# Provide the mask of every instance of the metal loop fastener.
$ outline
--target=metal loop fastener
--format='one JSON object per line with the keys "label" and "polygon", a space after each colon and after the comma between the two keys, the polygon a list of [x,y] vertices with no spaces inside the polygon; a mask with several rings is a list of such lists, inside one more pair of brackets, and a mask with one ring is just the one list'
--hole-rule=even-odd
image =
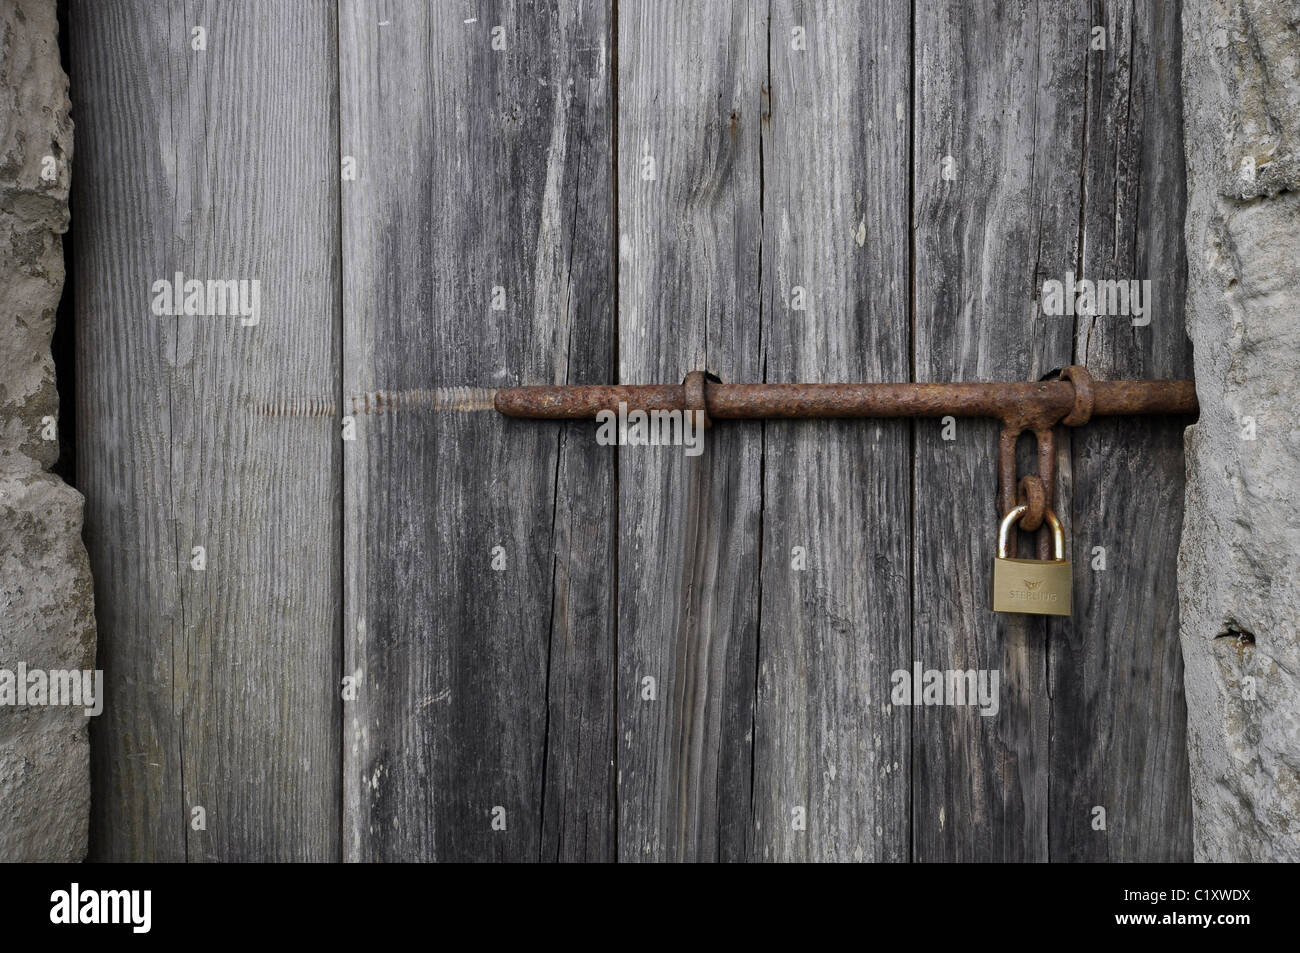
{"label": "metal loop fastener", "polygon": [[1031,532],[1038,530],[1042,524],[1047,507],[1046,491],[1041,476],[1029,474],[1021,477],[1018,485],[1017,502],[1029,507],[1019,523],[1021,529]]}
{"label": "metal loop fastener", "polygon": [[706,389],[706,382],[711,380],[720,383],[720,379],[701,370],[688,372],[683,381],[684,398],[683,405],[687,412],[698,411],[702,414],[703,425],[706,429],[712,426],[708,411]]}
{"label": "metal loop fastener", "polygon": [[[1037,530],[1042,528],[1043,511],[1038,509],[1031,494],[1041,490],[1043,510],[1052,509],[1055,478],[1055,433],[1049,424],[1032,430],[1037,446],[1038,473],[1032,476],[1037,486],[1033,488],[1016,481],[1016,446],[1023,431],[1005,424],[999,437],[998,462],[998,514],[1003,517],[1021,501],[1032,508],[1029,520],[1021,524],[1026,531]],[[1037,543],[1040,558],[1046,558],[1050,543],[1046,532],[1039,532]],[[1025,499],[1019,499],[1022,493]]]}
{"label": "metal loop fastener", "polygon": [[1091,418],[1095,403],[1095,395],[1091,376],[1085,367],[1080,365],[1071,365],[1060,372],[1060,379],[1071,383],[1074,389],[1074,403],[1072,409],[1060,422],[1067,426],[1080,426],[1087,423]]}
{"label": "metal loop fastener", "polygon": [[[1027,504],[1019,504],[1006,514],[999,524],[997,554],[998,559],[1006,559],[1012,527],[1027,513],[1029,508]],[[1065,557],[1065,544],[1063,527],[1055,513],[1050,509],[1046,509],[1044,517],[1051,531],[1055,561],[1063,561]]]}

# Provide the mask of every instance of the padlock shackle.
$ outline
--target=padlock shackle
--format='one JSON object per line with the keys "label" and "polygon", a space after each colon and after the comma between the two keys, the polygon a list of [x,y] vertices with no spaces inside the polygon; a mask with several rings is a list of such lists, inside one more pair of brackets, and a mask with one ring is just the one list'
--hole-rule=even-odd
{"label": "padlock shackle", "polygon": [[[997,558],[1007,559],[1011,529],[1028,511],[1028,504],[1018,504],[1009,511],[1000,523],[998,535]],[[1065,560],[1065,551],[1064,530],[1059,519],[1051,509],[1045,509],[1044,520],[1051,529],[1055,561]]]}

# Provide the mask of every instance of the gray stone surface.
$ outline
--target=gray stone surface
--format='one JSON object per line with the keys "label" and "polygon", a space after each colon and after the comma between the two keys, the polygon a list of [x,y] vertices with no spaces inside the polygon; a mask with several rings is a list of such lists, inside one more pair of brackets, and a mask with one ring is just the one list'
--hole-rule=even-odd
{"label": "gray stone surface", "polygon": [[1207,861],[1300,860],[1300,428],[1300,138],[1300,3],[1295,0],[1191,0],[1183,6],[1183,78],[1188,190],[1186,233],[1188,256],[1187,328],[1194,346],[1201,417],[1188,432],[1186,513],[1180,552],[1180,602],[1197,859]]}
{"label": "gray stone surface", "polygon": [[[66,77],[59,63],[55,0],[8,0],[0,5],[0,668],[87,669],[95,667],[93,595],[85,548],[81,540],[82,496],[46,470],[58,457],[58,441],[43,439],[42,432],[59,411],[50,344],[64,277],[60,235],[67,229],[72,127]],[[81,708],[0,707],[0,860],[78,860],[85,856],[89,805],[87,718]]]}

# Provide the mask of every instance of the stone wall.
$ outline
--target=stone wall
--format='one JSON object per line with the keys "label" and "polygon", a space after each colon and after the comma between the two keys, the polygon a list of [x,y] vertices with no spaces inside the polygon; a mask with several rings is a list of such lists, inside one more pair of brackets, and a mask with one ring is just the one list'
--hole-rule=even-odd
{"label": "stone wall", "polygon": [[67,228],[72,131],[67,79],[59,62],[55,0],[6,0],[0,6],[0,817],[0,860],[79,860],[85,856],[89,814],[88,719],[81,708],[5,705],[3,669],[16,675],[20,664],[42,670],[94,669],[95,641],[92,588],[86,552],[81,540],[82,496],[48,471],[60,453],[55,425],[58,403],[50,345],[64,277],[61,236]]}
{"label": "stone wall", "polygon": [[1205,861],[1300,859],[1300,419],[1300,72],[1300,3],[1295,0],[1189,0],[1183,6],[1183,78],[1188,197],[1186,228],[1189,267],[1186,322],[1193,345],[1201,417],[1187,433],[1187,495],[1180,559],[1181,635],[1185,661],[1196,857]]}

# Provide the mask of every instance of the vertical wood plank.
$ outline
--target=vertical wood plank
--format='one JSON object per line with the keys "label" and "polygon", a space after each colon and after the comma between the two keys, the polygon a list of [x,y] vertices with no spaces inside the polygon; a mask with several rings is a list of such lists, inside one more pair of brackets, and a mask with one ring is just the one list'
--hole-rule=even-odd
{"label": "vertical wood plank", "polygon": [[433,393],[436,388],[603,382],[610,375],[612,283],[608,15],[602,5],[565,1],[524,6],[483,2],[462,10],[409,2],[344,2],[341,7],[342,152],[357,159],[358,179],[344,184],[345,393],[357,407],[358,440],[346,446],[346,666],[362,686],[345,726],[345,854],[358,860],[605,859],[612,857],[612,456],[596,445],[592,425],[561,426],[499,418],[481,392]]}
{"label": "vertical wood plank", "polygon": [[[1051,641],[1052,728],[1051,811],[1052,860],[1073,861],[1191,861],[1191,818],[1181,652],[1178,637],[1176,566],[1184,481],[1181,419],[1101,419],[1071,433],[1076,610],[1072,619],[1053,626]],[[1089,51],[1083,250],[1077,273],[1087,279],[1151,279],[1150,325],[1136,326],[1125,316],[1077,317],[1076,357],[1097,379],[1191,377],[1192,363],[1182,315],[1186,266],[1182,237],[1185,204],[1180,84],[1180,27],[1177,7],[1093,3],[1092,25],[1103,27],[1106,49]],[[1105,549],[1106,569],[1094,569],[1094,547]],[[1104,830],[1092,824],[1097,806],[1106,809]]]}
{"label": "vertical wood plank", "polygon": [[[1069,362],[1073,329],[1068,319],[1044,317],[1036,301],[1043,276],[1060,276],[1075,260],[1079,215],[1081,112],[1087,32],[1082,8],[1066,3],[1041,5],[1017,0],[986,10],[954,2],[916,5],[914,198],[915,262],[915,372],[917,380],[1030,380]],[[958,421],[955,441],[943,441],[939,422],[916,422],[914,543],[914,656],[924,669],[997,670],[1000,681],[1000,711],[986,718],[970,707],[914,707],[913,843],[915,860],[1045,861],[1048,855],[1048,692],[1044,620],[991,613],[990,586],[997,522],[995,465],[998,426],[992,421]]]}
{"label": "vertical wood plank", "polygon": [[[96,581],[102,666],[108,679],[106,712],[94,726],[92,851],[101,860],[336,860],[339,846],[338,586],[340,449],[328,418],[269,418],[255,409],[289,394],[330,395],[338,375],[337,187],[334,12],[326,5],[283,2],[239,9],[220,3],[76,3],[70,9],[71,60],[78,133],[76,208],[79,486],[87,498],[86,536]],[[151,314],[155,282],[178,272],[187,278],[259,280],[259,324],[244,328],[237,317]],[[195,545],[206,549],[206,570],[190,568]],[[190,47],[194,27],[205,29],[206,50]],[[206,830],[191,827],[194,807],[206,810]]]}
{"label": "vertical wood plank", "polygon": [[[854,421],[770,421],[765,425],[762,593],[755,765],[756,857],[778,860],[907,860],[910,854],[910,717],[907,709],[890,706],[891,671],[910,668],[910,423]],[[763,134],[763,314],[766,381],[896,381],[910,378],[909,269],[910,2],[809,4],[780,0],[771,11],[771,114]],[[805,811],[806,829],[796,822],[795,810]],[[801,547],[807,568],[795,569]]]}
{"label": "vertical wood plank", "polygon": [[[707,434],[703,455],[688,459],[680,447],[623,447],[619,451],[618,682],[619,853],[623,860],[702,860],[743,858],[749,844],[760,508],[761,428],[719,424]],[[642,1],[618,4],[619,379],[626,383],[677,382],[689,370],[706,368],[728,381],[753,381],[760,376],[759,263],[761,232],[759,129],[766,69],[766,6],[750,2],[710,5]]]}

